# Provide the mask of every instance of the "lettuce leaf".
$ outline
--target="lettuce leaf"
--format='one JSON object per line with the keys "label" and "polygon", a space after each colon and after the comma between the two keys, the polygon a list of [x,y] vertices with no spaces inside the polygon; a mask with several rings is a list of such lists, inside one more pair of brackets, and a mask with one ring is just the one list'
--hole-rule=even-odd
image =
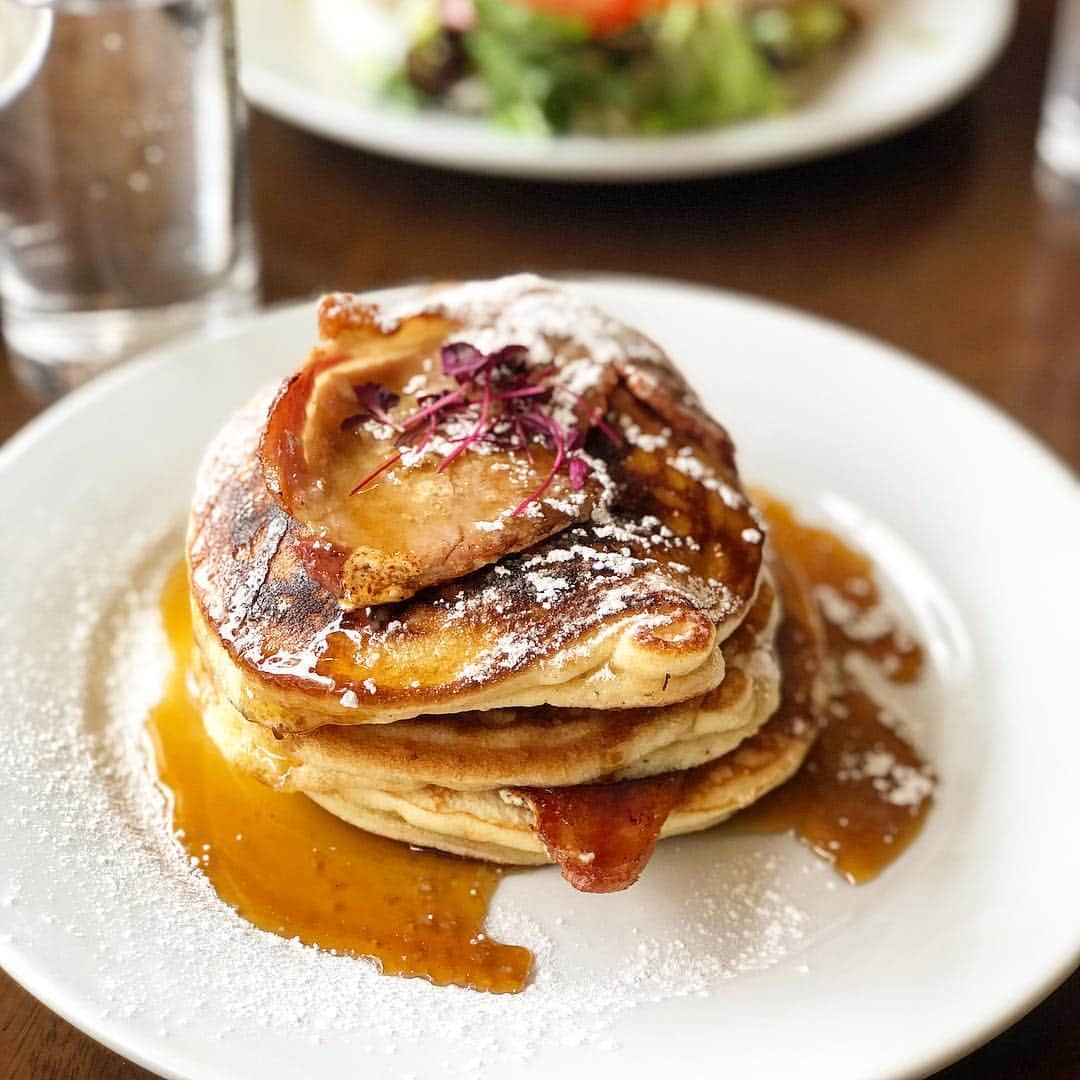
{"label": "lettuce leaf", "polygon": [[[466,77],[491,119],[509,129],[539,133],[579,131],[601,134],[660,133],[716,125],[785,109],[788,102],[782,70],[804,63],[836,44],[852,27],[836,0],[798,0],[797,4],[740,14],[722,0],[705,3],[677,2],[649,14],[630,29],[596,38],[583,20],[540,12],[512,0],[474,0],[475,19],[466,31],[439,28],[418,41],[409,55],[406,80],[430,99],[451,98]],[[398,100],[403,96],[401,79],[395,84]]]}
{"label": "lettuce leaf", "polygon": [[461,36],[471,66],[487,91],[490,115],[497,122],[514,129],[541,132],[584,131],[608,134],[631,132],[660,132],[717,124],[781,108],[785,102],[781,83],[735,13],[722,4],[677,4],[647,17],[629,32],[593,40],[583,22],[539,13],[507,0],[476,0],[476,26]]}

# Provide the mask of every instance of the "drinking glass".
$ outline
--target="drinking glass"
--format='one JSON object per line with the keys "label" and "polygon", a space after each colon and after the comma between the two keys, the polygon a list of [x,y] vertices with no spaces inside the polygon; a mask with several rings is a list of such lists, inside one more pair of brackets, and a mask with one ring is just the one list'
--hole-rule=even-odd
{"label": "drinking glass", "polygon": [[0,298],[4,338],[16,373],[40,397],[56,396],[105,367],[179,332],[225,320],[250,307],[256,297],[257,265],[248,201],[244,111],[236,80],[232,6],[225,0],[0,0]]}
{"label": "drinking glass", "polygon": [[1052,43],[1036,146],[1037,152],[1036,182],[1042,195],[1054,204],[1072,208],[1080,207],[1080,0],[1062,0],[1057,9],[1055,30]]}

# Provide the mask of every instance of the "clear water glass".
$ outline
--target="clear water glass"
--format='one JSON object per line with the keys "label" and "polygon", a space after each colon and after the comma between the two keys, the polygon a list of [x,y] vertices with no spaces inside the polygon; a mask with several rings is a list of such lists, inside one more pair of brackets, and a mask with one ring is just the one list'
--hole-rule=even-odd
{"label": "clear water glass", "polygon": [[16,373],[39,397],[55,397],[103,368],[181,332],[226,320],[253,306],[257,286],[257,261],[250,217],[245,149],[245,116],[236,80],[231,0],[0,0],[0,294],[3,334]]}
{"label": "clear water glass", "polygon": [[1055,204],[1070,207],[1080,207],[1080,0],[1061,0],[1058,6],[1037,139],[1036,181],[1042,195]]}

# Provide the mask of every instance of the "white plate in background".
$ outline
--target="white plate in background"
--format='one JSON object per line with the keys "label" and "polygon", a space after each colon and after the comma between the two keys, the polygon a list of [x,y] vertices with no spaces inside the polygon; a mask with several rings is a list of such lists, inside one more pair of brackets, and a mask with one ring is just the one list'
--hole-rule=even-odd
{"label": "white plate in background", "polygon": [[574,285],[666,346],[735,437],[743,471],[868,549],[928,647],[929,674],[916,706],[928,716],[927,744],[942,785],[921,837],[877,881],[850,888],[790,837],[743,837],[721,830],[663,843],[636,887],[613,897],[576,895],[552,868],[513,875],[499,886],[491,917],[493,935],[538,949],[536,979],[522,995],[508,998],[377,975],[362,961],[319,953],[253,929],[218,900],[172,842],[139,745],[142,717],[162,684],[161,636],[153,600],[162,575],[178,556],[194,467],[216,428],[254,389],[294,367],[314,338],[313,303],[255,316],[224,338],[181,342],[94,383],[46,413],[0,450],[0,592],[0,689],[6,708],[0,751],[0,960],[11,975],[72,1023],[131,1058],[172,1077],[476,1076],[564,1077],[749,1076],[861,1080],[920,1075],[958,1056],[1017,1018],[1057,984],[1080,958],[1080,848],[1075,844],[1076,658],[1080,653],[1080,495],[1075,479],[1022,430],[952,382],[875,341],[786,309],[698,287],[612,277]]}
{"label": "white plate in background", "polygon": [[550,180],[599,181],[656,181],[769,167],[817,157],[892,134],[921,121],[956,101],[984,72],[1005,43],[1015,15],[1015,0],[887,0],[821,93],[789,113],[718,128],[670,135],[599,138],[579,135],[538,138],[503,131],[483,120],[438,110],[409,111],[382,105],[364,81],[365,63],[401,49],[401,32],[379,0],[238,0],[242,84],[250,101],[290,122],[349,145],[408,160],[465,171]]}

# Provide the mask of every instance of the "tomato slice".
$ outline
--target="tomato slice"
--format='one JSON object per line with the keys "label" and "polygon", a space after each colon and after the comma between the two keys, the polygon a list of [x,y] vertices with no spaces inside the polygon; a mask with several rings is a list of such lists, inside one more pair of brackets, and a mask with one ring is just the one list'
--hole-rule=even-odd
{"label": "tomato slice", "polygon": [[667,5],[671,0],[516,0],[533,10],[556,16],[579,19],[587,25],[594,36],[609,35],[629,28],[642,20],[646,15]]}

